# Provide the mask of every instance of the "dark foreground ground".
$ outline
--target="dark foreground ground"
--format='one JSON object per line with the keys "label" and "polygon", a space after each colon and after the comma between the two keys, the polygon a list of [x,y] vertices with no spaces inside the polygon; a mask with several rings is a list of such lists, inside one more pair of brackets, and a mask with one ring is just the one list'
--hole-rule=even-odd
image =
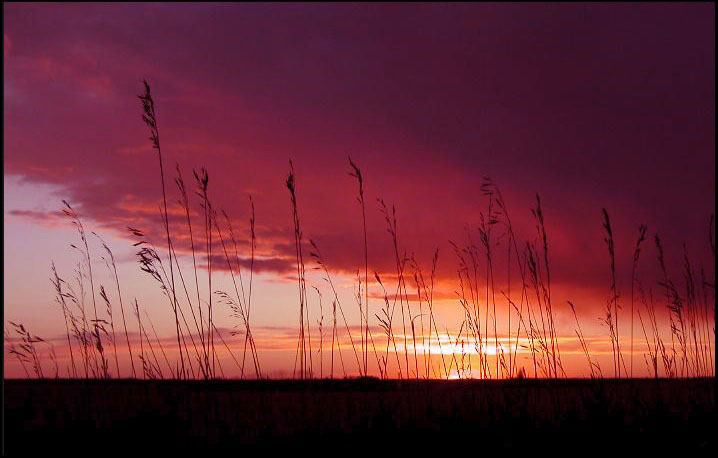
{"label": "dark foreground ground", "polygon": [[23,455],[36,451],[69,451],[75,454],[105,455],[106,451],[138,454],[178,452],[182,455],[214,451],[261,452],[280,447],[302,448],[319,453],[351,453],[360,450],[383,452],[390,450],[437,450],[450,456],[462,450],[480,454],[488,449],[512,449],[516,451],[618,452],[630,448],[644,452],[715,451],[718,432],[715,407],[716,379],[666,380],[629,380],[387,381],[358,379],[310,381],[164,381],[4,380],[4,425],[5,453]]}

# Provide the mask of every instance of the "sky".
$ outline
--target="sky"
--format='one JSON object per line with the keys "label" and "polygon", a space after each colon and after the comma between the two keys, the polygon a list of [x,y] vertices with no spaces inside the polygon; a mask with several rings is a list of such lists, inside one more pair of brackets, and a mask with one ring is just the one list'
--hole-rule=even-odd
{"label": "sky", "polygon": [[[330,338],[332,292],[311,258],[309,239],[319,246],[357,340],[360,317],[355,297],[357,268],[364,283],[364,231],[356,178],[350,176],[349,156],[361,169],[365,197],[371,332],[380,347],[387,342],[375,316],[384,304],[382,289],[372,276],[375,270],[396,294],[396,267],[392,242],[378,199],[396,208],[399,251],[413,257],[427,279],[438,248],[434,295],[438,329],[459,344],[463,311],[458,299],[458,259],[451,245],[479,244],[478,228],[491,200],[480,191],[487,176],[500,188],[520,246],[536,241],[536,222],[531,212],[540,196],[549,246],[551,284],[558,334],[563,339],[566,374],[585,377],[590,370],[576,336],[576,322],[567,301],[573,301],[590,350],[608,375],[613,371],[608,327],[601,323],[612,290],[601,208],[609,213],[615,238],[621,320],[618,333],[626,343],[633,249],[641,223],[648,226],[639,272],[646,290],[657,296],[659,320],[667,318],[653,236],[660,234],[670,275],[681,285],[684,245],[694,267],[714,276],[709,240],[709,219],[715,211],[715,29],[713,4],[211,4],[7,4],[3,4],[4,52],[4,327],[14,336],[9,320],[21,324],[54,344],[62,374],[67,372],[69,354],[63,316],[50,281],[50,262],[69,283],[81,257],[70,245],[81,241],[62,209],[67,200],[86,224],[96,282],[108,288],[116,320],[119,298],[94,230],[113,248],[125,307],[136,298],[173,357],[177,355],[174,315],[158,284],[140,269],[128,226],[142,230],[165,257],[167,248],[159,210],[162,200],[158,161],[141,114],[142,80],[148,80],[156,105],[172,231],[183,272],[192,276],[192,257],[175,180],[177,164],[189,189],[195,236],[201,231],[202,210],[191,171],[206,167],[213,208],[227,212],[236,230],[245,283],[250,257],[248,240],[251,196],[255,206],[257,246],[250,321],[265,375],[293,375],[299,310],[292,209],[285,182],[293,162],[307,276],[307,291],[314,356],[327,370],[329,346],[316,344],[321,319],[323,338]],[[507,264],[508,239],[500,224],[494,230],[498,323],[506,330],[508,317],[519,320],[501,294],[509,290],[507,270],[513,268],[514,301],[518,298],[518,264]],[[230,333],[239,324],[226,305],[216,306],[216,325],[231,350],[240,355],[243,339]],[[230,271],[215,237],[214,288],[234,292]],[[6,376],[23,376],[22,366],[5,349]],[[227,376],[237,376],[238,369],[224,348],[219,348]],[[135,317],[126,310],[133,349],[139,341]],[[129,373],[128,352],[118,345],[120,373]],[[647,370],[642,352],[635,355],[636,372]],[[207,279],[206,258],[200,259],[200,277]],[[529,355],[524,353],[519,363],[530,369]],[[488,278],[482,258],[480,285]],[[417,294],[409,271],[408,293]],[[343,357],[353,357],[344,341]]]}

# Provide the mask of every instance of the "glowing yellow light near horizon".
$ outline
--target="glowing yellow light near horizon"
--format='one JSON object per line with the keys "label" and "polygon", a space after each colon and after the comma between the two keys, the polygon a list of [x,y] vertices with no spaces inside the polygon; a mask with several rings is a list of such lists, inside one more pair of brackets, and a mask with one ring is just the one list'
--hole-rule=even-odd
{"label": "glowing yellow light near horizon", "polygon": [[[529,341],[526,339],[519,339],[519,349],[516,348],[516,340],[504,338],[499,338],[498,347],[496,345],[496,341],[486,342],[480,345],[472,338],[466,340],[457,343],[456,338],[444,334],[437,337],[432,335],[431,343],[423,344],[418,338],[415,348],[409,341],[406,348],[401,344],[397,345],[397,352],[410,352],[425,353],[449,355],[464,355],[469,356],[481,354],[489,356],[495,356],[502,352],[506,355],[511,351],[511,353],[530,353],[528,346]],[[390,351],[395,350],[390,347]]]}

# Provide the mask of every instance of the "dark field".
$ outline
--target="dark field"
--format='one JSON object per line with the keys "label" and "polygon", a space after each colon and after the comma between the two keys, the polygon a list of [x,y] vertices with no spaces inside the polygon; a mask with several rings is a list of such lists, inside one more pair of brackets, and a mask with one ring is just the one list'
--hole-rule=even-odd
{"label": "dark field", "polygon": [[5,453],[24,455],[32,451],[73,451],[80,454],[114,452],[143,453],[154,452],[263,451],[279,447],[299,447],[309,451],[345,453],[362,449],[370,451],[440,449],[451,455],[458,450],[511,449],[525,451],[602,451],[614,453],[628,445],[634,450],[655,452],[701,450],[714,452],[716,443],[715,379],[653,380],[382,381],[371,379],[308,381],[259,381],[5,380]]}

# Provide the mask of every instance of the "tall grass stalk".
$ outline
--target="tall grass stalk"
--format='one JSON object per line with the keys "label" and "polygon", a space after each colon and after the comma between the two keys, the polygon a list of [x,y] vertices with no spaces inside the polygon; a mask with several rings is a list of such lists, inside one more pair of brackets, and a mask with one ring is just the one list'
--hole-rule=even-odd
{"label": "tall grass stalk", "polygon": [[630,370],[630,376],[633,377],[634,344],[634,287],[637,281],[636,276],[637,267],[640,255],[641,244],[645,239],[647,228],[645,225],[639,225],[639,235],[636,242],[633,257],[631,279],[631,340],[630,351],[631,355]]}
{"label": "tall grass stalk", "polygon": [[536,200],[537,204],[536,209],[532,211],[537,221],[537,231],[541,242],[546,279],[545,284],[541,281],[545,307],[547,311],[547,317],[549,324],[549,336],[551,344],[551,358],[553,366],[553,377],[559,377],[558,369],[563,370],[560,354],[560,348],[556,333],[554,316],[551,297],[551,279],[549,257],[549,250],[547,234],[545,226],[543,210],[541,204],[540,197],[536,193]]}
{"label": "tall grass stalk", "polygon": [[196,296],[197,296],[197,308],[199,316],[199,323],[192,304],[188,296],[188,302],[198,333],[202,349],[202,358],[199,363],[200,368],[204,378],[208,379],[209,375],[207,362],[209,359],[203,319],[199,286],[195,243],[190,214],[188,194],[186,188],[179,165],[176,165],[177,175],[175,181],[180,192],[181,198],[179,202],[185,211],[186,220],[190,241],[190,246],[192,257]]}
{"label": "tall grass stalk", "polygon": [[208,297],[207,306],[207,353],[206,351],[207,358],[205,362],[210,379],[215,377],[215,349],[213,335],[212,316],[212,229],[213,211],[208,194],[208,185],[209,177],[205,168],[202,168],[198,174],[195,169],[193,172],[197,186],[196,194],[202,199],[201,207],[203,208],[207,266]]}
{"label": "tall grass stalk", "polygon": [[112,266],[112,272],[116,287],[120,305],[121,313],[128,351],[131,367],[133,377],[136,377],[136,373],[134,365],[134,360],[130,343],[124,311],[124,308],[118,275],[114,255],[110,248],[100,236],[93,232],[100,240],[105,250],[109,257],[109,265],[108,263],[108,259],[103,257],[109,269],[110,265]]}
{"label": "tall grass stalk", "polygon": [[52,274],[51,281],[55,289],[56,297],[56,302],[60,305],[63,315],[64,321],[66,328],[67,342],[71,360],[72,376],[76,378],[77,376],[77,371],[74,358],[73,347],[70,337],[70,319],[71,313],[65,299],[66,297],[62,290],[62,285],[64,282],[58,275],[54,262],[51,262],[51,268]]}
{"label": "tall grass stalk", "polygon": [[[605,208],[602,209],[603,219],[603,226],[606,232],[605,242],[608,250],[610,259],[611,281],[611,289],[612,295],[609,301],[609,313],[612,313],[614,322],[609,327],[612,333],[612,341],[615,345],[614,360],[614,376],[621,378],[621,359],[620,342],[618,318],[618,297],[616,281],[615,248],[612,228],[610,222],[610,218]],[[610,311],[611,304],[614,310]],[[610,320],[611,316],[606,317]]]}
{"label": "tall grass stalk", "polygon": [[[244,294],[243,285],[241,296],[237,284],[236,279],[228,251],[227,250],[222,232],[216,219],[214,220],[215,228],[220,241],[227,262],[237,299],[237,310],[245,328],[245,339],[249,340],[250,344],[250,349],[252,353],[252,357],[255,368],[255,376],[260,379],[260,374],[256,352],[249,322],[246,304],[246,299]],[[237,269],[239,269],[239,259],[237,254]],[[229,217],[224,213],[226,220],[229,221]]]}
{"label": "tall grass stalk", "polygon": [[[77,214],[67,201],[63,200],[64,207],[63,213],[71,219],[73,225],[76,227],[84,248],[70,245],[79,251],[83,257],[88,269],[88,276],[91,288],[91,295],[93,306],[94,318],[92,321],[94,324],[94,332],[91,333],[97,339],[93,347],[101,351],[103,348],[98,327],[99,323],[98,318],[94,288],[94,279],[89,248],[83,223]],[[99,373],[100,367],[96,356],[94,359],[95,371]],[[101,359],[104,357],[100,354]]]}
{"label": "tall grass stalk", "polygon": [[177,310],[178,305],[176,296],[174,274],[174,267],[172,261],[172,244],[167,206],[167,202],[163,162],[157,120],[156,111],[154,101],[151,95],[150,87],[147,81],[143,81],[145,91],[143,95],[138,96],[142,103],[143,109],[142,119],[150,129],[150,139],[153,147],[157,152],[159,163],[162,192],[163,202],[163,211],[161,212],[166,230],[167,242],[167,246],[170,268],[170,281],[173,309],[174,309],[178,348],[181,367],[178,378],[186,377],[185,371],[184,360],[182,349],[180,325]]}
{"label": "tall grass stalk", "polygon": [[106,310],[108,315],[110,319],[110,324],[112,335],[112,339],[111,339],[114,351],[114,357],[116,365],[116,374],[119,379],[120,377],[119,363],[118,361],[116,339],[112,309],[111,303],[108,297],[103,285],[100,285],[100,296],[104,301],[106,305]]}
{"label": "tall grass stalk", "polygon": [[44,340],[37,336],[30,333],[23,324],[19,324],[9,321],[10,325],[14,327],[16,334],[20,337],[20,342],[18,346],[11,345],[9,350],[11,354],[13,354],[22,362],[30,363],[37,378],[44,378],[43,368],[41,362],[35,343],[44,342]]}
{"label": "tall grass stalk", "polygon": [[[312,248],[310,255],[324,272],[324,280],[329,284],[334,296],[334,326],[335,330],[334,332],[337,337],[337,345],[339,348],[339,343],[338,334],[336,330],[336,306],[338,306],[348,335],[357,364],[358,371],[361,373],[362,368],[354,340],[340,301],[337,291],[328,269],[325,261],[317,244],[310,238],[310,244]],[[340,359],[342,358],[340,348],[339,350]]]}
{"label": "tall grass stalk", "polygon": [[349,157],[349,162],[352,169],[349,175],[356,178],[358,185],[358,200],[361,206],[362,212],[362,217],[364,241],[364,254],[365,274],[364,278],[365,288],[365,309],[364,316],[366,317],[365,330],[365,335],[364,339],[365,343],[364,366],[364,375],[368,375],[368,347],[369,325],[368,319],[369,315],[368,308],[369,304],[368,295],[368,250],[367,237],[366,218],[363,181],[361,170],[359,168]]}
{"label": "tall grass stalk", "polygon": [[299,314],[299,334],[297,352],[297,358],[295,358],[295,374],[296,372],[296,361],[299,360],[300,370],[300,379],[304,379],[307,374],[307,366],[305,333],[304,310],[306,303],[306,289],[304,276],[305,270],[301,244],[302,236],[297,205],[295,175],[292,161],[290,159],[290,171],[286,182],[286,186],[289,191],[291,203],[294,226],[294,234],[297,274],[298,278],[299,302],[300,307]]}
{"label": "tall grass stalk", "polygon": [[392,205],[390,213],[383,199],[376,199],[380,205],[380,210],[384,216],[387,223],[387,230],[391,236],[393,246],[397,276],[397,289],[393,303],[393,309],[396,305],[396,301],[398,297],[402,316],[402,335],[404,339],[405,365],[405,374],[409,377],[408,344],[408,336],[406,326],[406,318],[404,310],[404,300],[406,296],[406,287],[404,279],[404,265],[405,261],[400,258],[399,254],[397,228],[396,206]]}

